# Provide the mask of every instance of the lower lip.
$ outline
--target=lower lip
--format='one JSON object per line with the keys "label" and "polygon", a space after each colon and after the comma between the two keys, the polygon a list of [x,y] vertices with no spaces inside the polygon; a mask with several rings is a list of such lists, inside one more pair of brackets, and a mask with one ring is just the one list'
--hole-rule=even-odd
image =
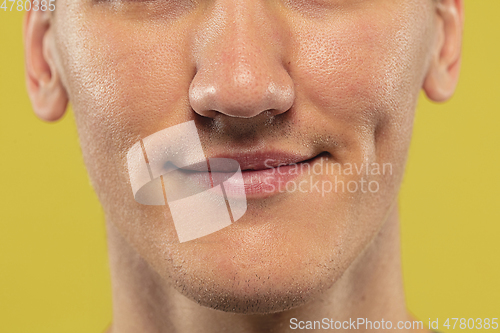
{"label": "lower lip", "polygon": [[291,164],[286,166],[282,166],[278,168],[274,168],[262,170],[250,171],[243,171],[242,173],[247,199],[260,198],[264,198],[279,193],[285,186],[289,182],[297,178],[301,174],[293,172]]}

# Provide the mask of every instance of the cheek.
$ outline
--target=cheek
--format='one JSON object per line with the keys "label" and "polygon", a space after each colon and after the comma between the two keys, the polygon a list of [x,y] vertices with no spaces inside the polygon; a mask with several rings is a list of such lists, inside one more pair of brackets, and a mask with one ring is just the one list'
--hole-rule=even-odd
{"label": "cheek", "polygon": [[370,198],[365,196],[365,200],[390,202],[396,195],[402,178],[411,136],[413,119],[419,90],[425,73],[428,46],[426,40],[428,22],[423,15],[413,15],[418,11],[410,9],[389,11],[367,14],[361,10],[329,23],[322,21],[305,24],[298,23],[295,27],[296,60],[295,75],[296,85],[300,87],[299,96],[332,124],[340,124],[357,132],[365,160],[381,164],[390,163],[395,171],[379,181],[386,191]]}
{"label": "cheek", "polygon": [[69,84],[69,93],[78,119],[84,121],[87,129],[94,134],[100,134],[113,141],[113,147],[121,149],[130,147],[128,140],[134,141],[169,124],[158,122],[171,120],[165,116],[168,111],[185,105],[187,99],[185,95],[190,82],[188,58],[184,54],[187,48],[181,34],[176,32],[180,27],[163,26],[152,23],[139,23],[118,18],[106,18],[94,13],[84,24],[74,24],[65,41],[67,56],[66,72],[72,74]]}
{"label": "cheek", "polygon": [[361,126],[372,126],[383,117],[399,117],[411,108],[408,99],[409,90],[413,93],[418,90],[421,67],[419,55],[420,38],[405,21],[405,16],[392,14],[370,15],[361,13],[327,23],[323,21],[305,26],[297,26],[295,43],[297,44],[296,62],[297,82],[301,85],[303,95],[318,109],[327,111],[335,117],[357,122]]}

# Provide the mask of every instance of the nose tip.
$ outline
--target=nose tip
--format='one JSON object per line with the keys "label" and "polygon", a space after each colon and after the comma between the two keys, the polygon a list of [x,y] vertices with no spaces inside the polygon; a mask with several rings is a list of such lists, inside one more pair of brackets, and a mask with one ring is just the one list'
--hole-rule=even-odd
{"label": "nose tip", "polygon": [[202,68],[198,71],[190,85],[189,97],[191,106],[196,113],[206,117],[214,117],[218,112],[232,117],[247,118],[255,117],[263,112],[268,111],[275,115],[285,112],[291,108],[295,98],[293,82],[285,69],[277,64],[272,68],[261,61],[255,61],[252,65],[243,60],[228,62],[220,66],[209,66],[212,68]]}

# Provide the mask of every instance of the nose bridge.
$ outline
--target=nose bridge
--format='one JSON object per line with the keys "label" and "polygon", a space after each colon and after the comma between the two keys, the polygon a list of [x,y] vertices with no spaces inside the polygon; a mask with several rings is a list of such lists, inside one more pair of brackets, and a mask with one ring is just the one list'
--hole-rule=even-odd
{"label": "nose bridge", "polygon": [[[224,84],[223,89],[233,89],[239,91],[242,89],[255,89],[256,81],[262,78],[261,74],[265,71],[263,67],[269,67],[271,59],[274,56],[270,50],[265,50],[266,46],[264,27],[260,27],[256,26],[256,21],[261,20],[260,14],[256,8],[259,1],[221,1],[221,7],[224,3],[226,11],[225,14],[226,23],[221,30],[221,35],[216,40],[211,51],[214,52],[212,59],[214,63],[210,64],[214,70],[226,77],[220,77],[220,85]],[[262,35],[259,41],[258,35]]]}
{"label": "nose bridge", "polygon": [[264,111],[272,110],[276,113],[284,112],[290,108],[293,103],[293,84],[283,64],[283,48],[280,36],[282,30],[272,11],[263,0],[216,0],[209,17],[199,31],[196,41],[196,57],[197,72],[190,86],[190,99],[193,109],[204,116],[210,116],[214,111],[236,117],[253,117]]}
{"label": "nose bridge", "polygon": [[272,58],[270,44],[269,36],[275,28],[273,25],[272,15],[267,12],[265,7],[262,5],[260,0],[239,0],[235,1],[225,0],[220,3],[230,3],[230,5],[225,6],[228,23],[223,31],[223,35],[219,42],[222,44],[220,49],[249,63],[260,58],[256,56],[265,51],[269,51],[268,56],[260,60],[268,60]]}

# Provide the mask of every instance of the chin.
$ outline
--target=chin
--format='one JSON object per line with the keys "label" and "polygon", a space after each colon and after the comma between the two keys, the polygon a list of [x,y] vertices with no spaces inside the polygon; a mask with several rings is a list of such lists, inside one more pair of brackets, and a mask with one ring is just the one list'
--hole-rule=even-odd
{"label": "chin", "polygon": [[289,310],[300,306],[315,298],[331,286],[317,276],[316,277],[301,275],[290,275],[281,280],[269,274],[238,274],[231,280],[220,277],[210,278],[193,275],[181,280],[177,280],[176,289],[187,298],[202,306],[222,311],[243,314],[270,314]]}
{"label": "chin", "polygon": [[246,314],[266,314],[280,312],[300,306],[317,297],[326,290],[330,288],[349,263],[344,261],[345,257],[332,255],[339,252],[333,248],[329,251],[324,251],[326,244],[313,244],[298,235],[283,238],[267,236],[274,242],[261,242],[257,245],[254,243],[250,245],[240,238],[236,242],[212,243],[212,248],[191,245],[180,252],[181,263],[174,259],[174,270],[169,274],[176,290],[189,299],[203,306],[227,312]]}

